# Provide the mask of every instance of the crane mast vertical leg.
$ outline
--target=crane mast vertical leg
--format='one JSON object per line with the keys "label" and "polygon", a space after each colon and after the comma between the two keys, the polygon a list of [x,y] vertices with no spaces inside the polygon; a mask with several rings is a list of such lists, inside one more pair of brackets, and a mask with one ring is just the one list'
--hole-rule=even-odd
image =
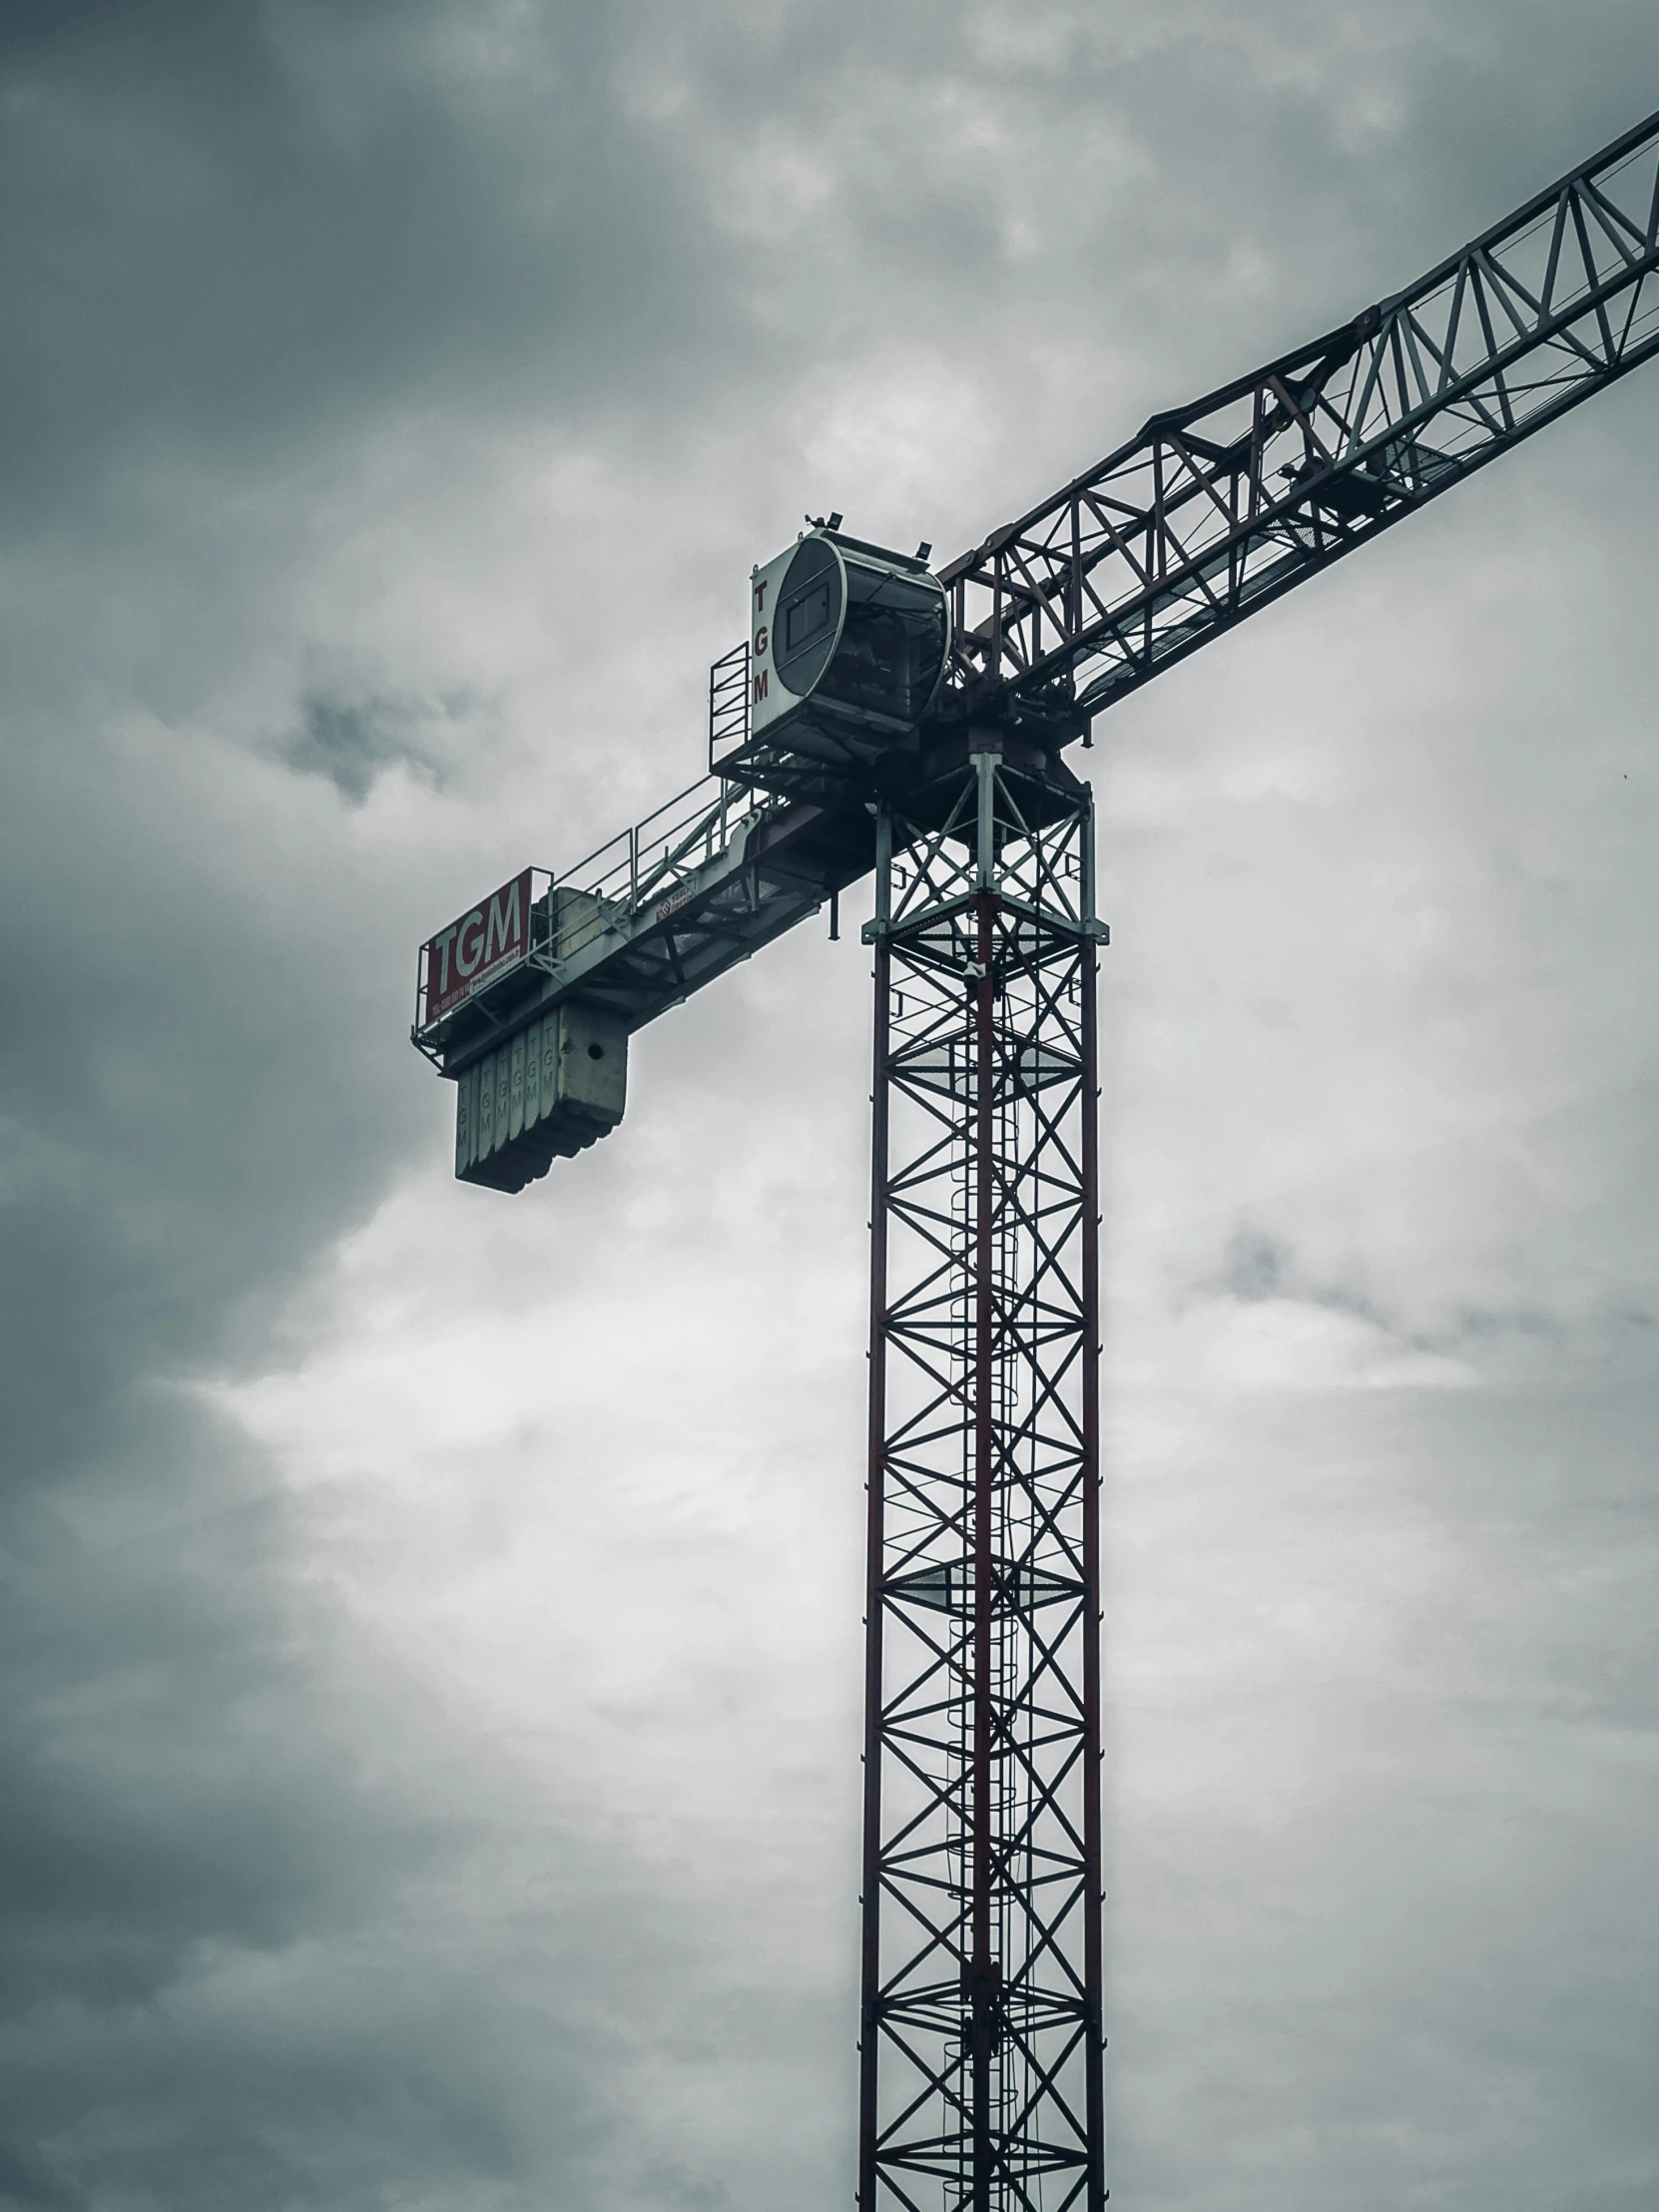
{"label": "crane mast vertical leg", "polygon": [[1029,762],[1017,771],[988,736],[930,796],[924,822],[883,815],[878,827],[872,1177],[866,1716],[858,2202],[863,2212],[1094,2212],[1105,2202],[1100,1939],[1097,1162],[1092,820],[1084,787]]}

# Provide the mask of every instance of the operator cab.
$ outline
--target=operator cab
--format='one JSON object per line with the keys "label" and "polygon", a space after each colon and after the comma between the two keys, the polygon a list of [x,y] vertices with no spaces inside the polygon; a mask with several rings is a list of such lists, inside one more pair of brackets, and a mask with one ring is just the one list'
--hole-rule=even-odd
{"label": "operator cab", "polygon": [[754,767],[757,780],[787,786],[790,770],[866,772],[882,754],[916,731],[941,685],[951,638],[946,594],[921,557],[900,555],[820,524],[752,576],[746,744],[719,764],[730,775]]}

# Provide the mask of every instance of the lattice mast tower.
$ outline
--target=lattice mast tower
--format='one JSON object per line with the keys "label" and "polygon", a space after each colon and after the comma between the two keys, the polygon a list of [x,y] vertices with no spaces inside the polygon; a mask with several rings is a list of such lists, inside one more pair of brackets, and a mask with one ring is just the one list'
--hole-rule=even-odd
{"label": "lattice mast tower", "polygon": [[1096,957],[1107,936],[1095,913],[1092,800],[1064,756],[1128,692],[1432,499],[1659,350],[1659,116],[1651,117],[1419,280],[1336,330],[1147,427],[1049,499],[940,569],[850,536],[832,515],[752,576],[749,636],[711,672],[710,776],[564,874],[528,867],[421,947],[413,1041],[457,1088],[456,1174],[515,1192],[621,1120],[630,1035],[873,870],[875,988],[858,2204],[867,2212],[1098,2212],[1105,2199],[1101,1992]]}

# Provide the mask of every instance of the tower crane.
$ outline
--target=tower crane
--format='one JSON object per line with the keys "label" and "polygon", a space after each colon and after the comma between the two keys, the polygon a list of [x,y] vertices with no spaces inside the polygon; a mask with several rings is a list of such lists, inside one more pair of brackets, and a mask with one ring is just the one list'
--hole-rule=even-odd
{"label": "tower crane", "polygon": [[859,539],[832,513],[752,574],[747,637],[711,670],[708,775],[574,868],[524,870],[420,947],[413,1042],[457,1089],[455,1171],[463,1180],[515,1192],[613,1129],[623,1115],[631,1035],[872,872],[874,1003],[858,2203],[864,2212],[1098,2212],[1105,2200],[1101,1993],[1096,966],[1108,932],[1095,913],[1092,798],[1065,756],[1127,694],[1409,515],[1659,351],[1659,115],[1651,116],[1402,291],[1201,399],[1158,415],[1098,464],[942,567]]}

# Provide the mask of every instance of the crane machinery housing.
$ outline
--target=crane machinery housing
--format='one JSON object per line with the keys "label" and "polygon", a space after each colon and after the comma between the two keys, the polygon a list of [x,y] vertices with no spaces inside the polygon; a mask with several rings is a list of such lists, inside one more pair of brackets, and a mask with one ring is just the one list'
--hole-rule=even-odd
{"label": "crane machinery housing", "polygon": [[515,1192],[619,1123],[631,1034],[873,872],[874,1017],[858,2205],[869,2212],[1100,2212],[1106,2193],[1101,2009],[1097,1036],[1093,797],[1063,757],[1101,713],[1164,670],[1400,520],[1659,351],[1659,115],[1652,115],[1401,292],[1199,400],[1157,416],[1095,466],[943,567],[850,537],[833,514],[752,573],[748,634],[710,673],[709,775],[572,869],[526,868],[420,948],[412,1041],[457,1088],[455,1171],[464,1180]]}

